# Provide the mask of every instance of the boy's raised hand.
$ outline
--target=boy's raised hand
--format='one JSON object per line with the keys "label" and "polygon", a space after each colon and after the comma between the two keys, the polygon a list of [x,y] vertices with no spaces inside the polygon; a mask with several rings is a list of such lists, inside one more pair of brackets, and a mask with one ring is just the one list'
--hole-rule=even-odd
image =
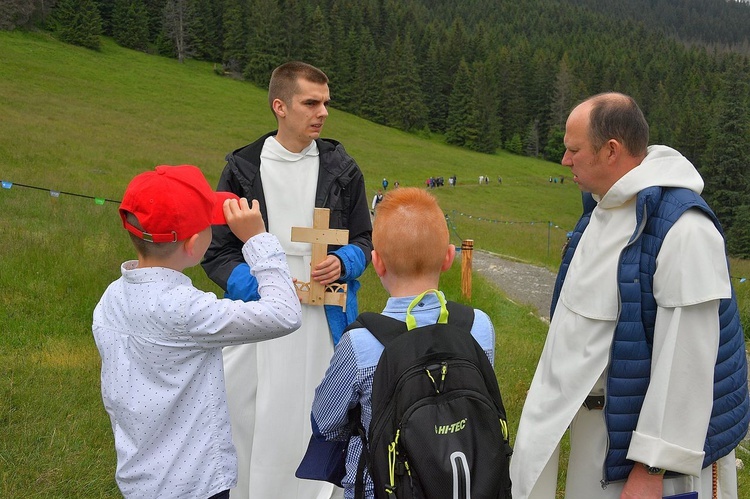
{"label": "boy's raised hand", "polygon": [[224,201],[223,210],[227,224],[234,234],[244,243],[252,237],[266,231],[265,225],[260,210],[258,200],[252,200],[252,208],[245,197],[238,200],[234,199],[228,199]]}

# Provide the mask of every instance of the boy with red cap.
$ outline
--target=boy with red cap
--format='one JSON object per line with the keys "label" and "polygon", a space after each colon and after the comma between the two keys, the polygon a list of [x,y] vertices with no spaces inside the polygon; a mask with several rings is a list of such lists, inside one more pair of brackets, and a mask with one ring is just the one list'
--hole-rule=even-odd
{"label": "boy with red cap", "polygon": [[[292,332],[300,326],[301,309],[282,248],[276,237],[267,232],[256,200],[250,208],[246,199],[212,190],[198,167],[186,166],[159,166],[134,178],[126,189],[119,213],[136,249],[139,259],[122,263],[122,276],[107,288],[93,314],[93,333],[102,361],[101,381],[104,406],[110,416],[117,455],[116,481],[125,498],[224,498],[236,483],[237,469],[236,452],[232,443],[222,362],[222,347],[275,338]],[[226,224],[243,243],[242,252],[259,284],[260,300],[251,302],[233,301],[196,289],[182,270],[199,264],[212,238],[211,225]]]}

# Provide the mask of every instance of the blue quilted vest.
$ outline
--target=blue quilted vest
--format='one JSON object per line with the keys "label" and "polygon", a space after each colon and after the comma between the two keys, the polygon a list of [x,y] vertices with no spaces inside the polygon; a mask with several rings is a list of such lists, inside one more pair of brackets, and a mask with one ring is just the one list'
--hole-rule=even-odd
{"label": "blue quilted vest", "polygon": [[[621,305],[610,354],[610,362],[606,388],[605,420],[610,442],[606,457],[603,483],[627,479],[634,463],[626,457],[650,380],[651,353],[657,305],[653,296],[652,279],[656,265],[656,259],[664,238],[671,227],[688,208],[700,209],[712,220],[719,232],[723,233],[715,215],[699,195],[687,189],[651,187],[639,192],[636,205],[636,230],[620,256],[618,283]],[[714,374],[714,402],[704,448],[705,455],[703,468],[726,455],[739,444],[747,432],[750,421],[750,400],[748,396],[747,363],[744,338],[735,296],[732,290],[732,298],[721,300],[719,309],[720,329],[719,349]],[[554,289],[551,312],[552,317],[571,260],[596,204],[591,195],[584,195],[584,213],[575,228],[562,262]]]}

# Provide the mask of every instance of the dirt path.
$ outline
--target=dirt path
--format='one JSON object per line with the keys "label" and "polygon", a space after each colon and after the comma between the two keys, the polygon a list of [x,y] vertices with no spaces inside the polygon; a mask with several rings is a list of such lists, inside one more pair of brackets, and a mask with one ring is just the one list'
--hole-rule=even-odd
{"label": "dirt path", "polygon": [[549,323],[549,312],[556,274],[544,268],[503,258],[490,252],[474,250],[472,260],[472,268],[495,285],[501,290],[513,301],[519,304],[534,306],[540,318]]}

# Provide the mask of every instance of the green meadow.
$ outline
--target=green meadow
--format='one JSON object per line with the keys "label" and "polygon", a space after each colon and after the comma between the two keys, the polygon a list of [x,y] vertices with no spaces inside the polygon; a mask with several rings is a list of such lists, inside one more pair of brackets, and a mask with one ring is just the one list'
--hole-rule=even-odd
{"label": "green meadow", "polygon": [[[189,61],[185,63],[126,50],[105,39],[99,53],[62,44],[42,33],[0,32],[0,179],[14,186],[0,189],[0,497],[80,498],[120,496],[114,481],[115,456],[109,422],[100,400],[98,355],[91,333],[91,313],[105,287],[119,276],[121,262],[136,256],[117,214],[118,201],[132,176],[161,164],[196,164],[213,184],[218,180],[226,153],[248,143],[276,126],[263,89],[216,75],[211,64]],[[423,186],[429,176],[444,176],[446,186],[434,190],[448,218],[454,243],[471,238],[477,248],[554,269],[560,262],[560,249],[580,213],[580,194],[566,168],[544,161],[507,154],[483,155],[444,145],[438,136],[408,134],[365,121],[333,108],[323,134],[341,141],[363,169],[371,199],[384,177],[403,186]],[[496,369],[513,432],[546,334],[546,325],[534,317],[530,308],[514,304],[475,272],[470,303],[490,313],[497,331]],[[379,310],[387,297],[372,270],[367,271],[360,294],[363,310]],[[750,275],[750,262],[732,261],[735,287],[740,297],[744,321],[747,326],[750,283],[740,283],[738,278]],[[441,284],[449,298],[462,301],[459,264],[446,273]],[[220,293],[198,266],[187,271],[197,288]],[[740,488],[750,488],[750,471],[741,471]],[[450,188],[446,179],[455,173],[459,186]],[[567,176],[565,183],[549,183],[549,177]],[[478,176],[487,175],[491,183],[480,186]],[[738,457],[749,460],[747,451],[739,450]]]}

